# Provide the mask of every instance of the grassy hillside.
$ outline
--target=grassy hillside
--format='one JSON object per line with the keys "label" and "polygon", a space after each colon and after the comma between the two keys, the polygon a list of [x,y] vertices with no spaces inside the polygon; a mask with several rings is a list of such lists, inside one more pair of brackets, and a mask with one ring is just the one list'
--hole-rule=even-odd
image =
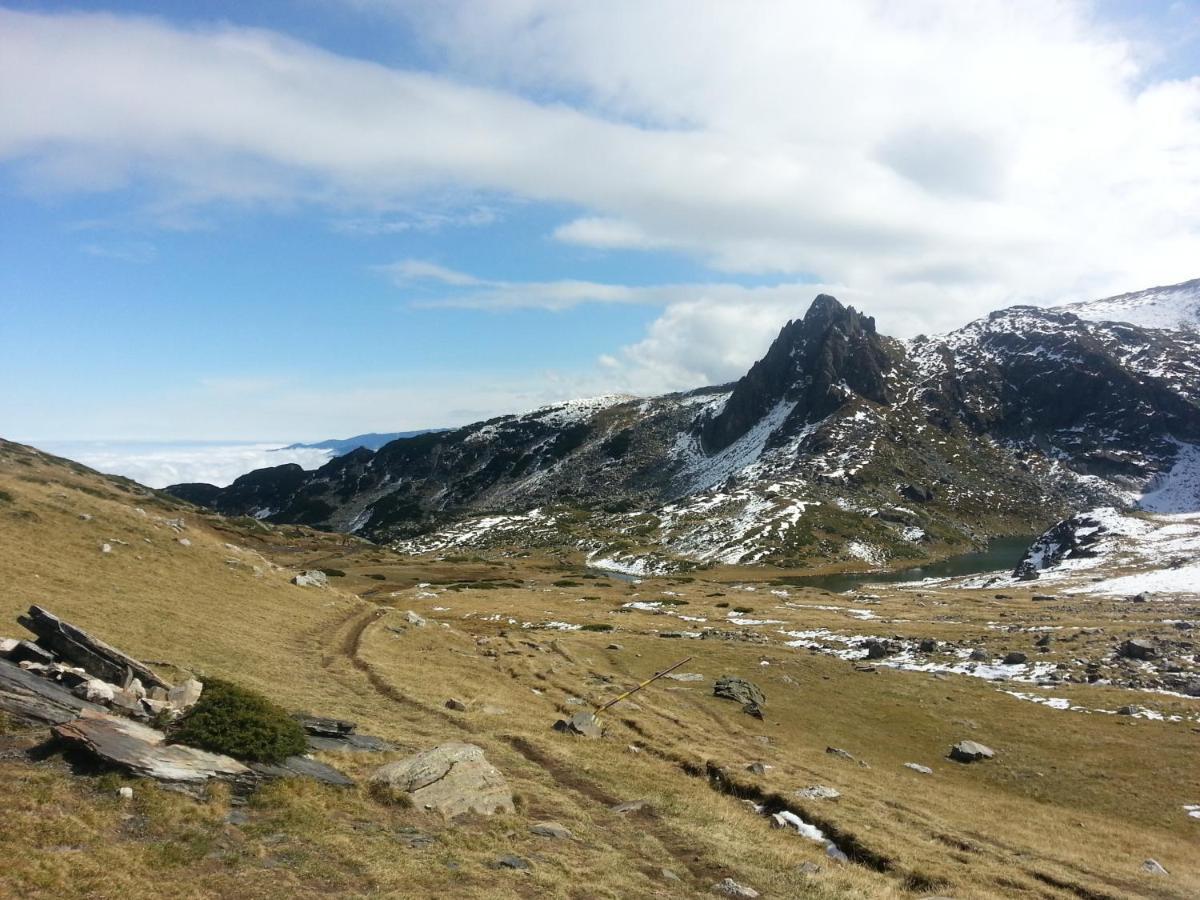
{"label": "grassy hillside", "polygon": [[[241,807],[222,785],[201,801],[109,774],[75,771],[61,756],[23,753],[43,737],[10,723],[0,738],[0,894],[57,898],[393,896],[696,897],[727,876],[770,897],[1190,897],[1200,895],[1199,825],[1181,805],[1200,802],[1198,724],[1054,710],[1014,698],[983,679],[867,667],[783,644],[782,630],[822,628],[972,641],[992,651],[1031,650],[1032,636],[987,627],[1003,620],[1106,628],[1104,634],[1056,644],[1046,660],[1085,655],[1119,632],[1161,628],[1162,608],[1137,617],[1110,605],[1067,610],[975,591],[940,600],[891,592],[869,607],[881,622],[848,619],[843,598],[791,587],[785,602],[756,570],[727,569],[697,579],[663,578],[635,584],[586,576],[577,559],[553,556],[442,560],[401,555],[349,537],[211,516],[165,496],[5,442],[0,449],[0,617],[0,634],[18,635],[15,616],[35,602],[173,675],[185,672],[236,679],[292,709],[351,719],[401,748],[385,754],[321,754],[321,758],[360,780],[381,764],[451,739],[475,742],[508,779],[518,800],[516,814],[448,823],[418,810],[380,804],[363,788],[339,790],[296,781],[269,786]],[[550,730],[555,719],[600,702],[690,654],[683,671],[703,680],[662,680],[605,715],[602,741],[572,739]],[[794,831],[775,829],[745,801],[793,809],[834,838],[853,859],[840,863]],[[712,694],[712,679],[727,674],[750,678],[768,695],[762,722]],[[1072,685],[1070,695],[1097,707],[1146,702],[1146,694]],[[944,759],[951,743],[978,739],[998,751],[996,760],[965,766]],[[666,638],[696,626],[678,614],[701,618],[742,639]],[[296,587],[289,575],[310,566],[334,572],[328,589]],[[567,841],[534,836],[529,825],[554,819],[574,833]],[[797,799],[795,790],[819,783],[841,791],[838,800]],[[1195,716],[1195,701],[1155,696],[1155,709]],[[749,621],[779,620],[781,624],[741,625],[728,620],[733,606],[752,608]],[[528,860],[527,871],[492,867],[506,853]],[[1171,873],[1153,877],[1139,868],[1151,856]],[[622,607],[632,601],[667,601],[651,610]],[[611,807],[637,799],[646,806],[624,814]],[[930,776],[903,767],[908,761],[933,767]],[[132,802],[116,796],[121,784],[134,785]],[[468,705],[464,713],[444,707],[452,696]],[[408,623],[407,609],[426,617],[424,627]],[[842,747],[866,766],[825,751]],[[746,768],[756,761],[772,767],[757,776]],[[603,629],[564,631],[553,622]]]}

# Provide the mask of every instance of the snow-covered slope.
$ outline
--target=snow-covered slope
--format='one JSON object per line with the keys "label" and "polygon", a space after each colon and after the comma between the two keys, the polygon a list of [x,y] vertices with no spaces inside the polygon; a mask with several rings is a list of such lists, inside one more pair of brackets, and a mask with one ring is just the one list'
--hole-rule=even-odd
{"label": "snow-covered slope", "polygon": [[1168,329],[1200,329],[1200,278],[1174,285],[1158,287],[1107,298],[1067,304],[1059,308],[1091,321],[1113,321],[1130,323],[1143,328]]}

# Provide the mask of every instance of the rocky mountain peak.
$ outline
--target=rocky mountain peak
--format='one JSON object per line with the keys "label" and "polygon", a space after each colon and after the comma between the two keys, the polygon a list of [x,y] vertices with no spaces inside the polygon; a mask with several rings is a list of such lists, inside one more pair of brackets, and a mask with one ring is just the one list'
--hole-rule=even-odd
{"label": "rocky mountain peak", "polygon": [[717,453],[742,436],[780,403],[794,403],[789,419],[805,423],[817,421],[841,406],[853,393],[879,403],[892,402],[885,378],[893,364],[875,327],[875,320],[825,294],[817,296],[802,319],[787,322],[765,355],[738,382],[721,412],[703,424],[701,436],[705,450]]}

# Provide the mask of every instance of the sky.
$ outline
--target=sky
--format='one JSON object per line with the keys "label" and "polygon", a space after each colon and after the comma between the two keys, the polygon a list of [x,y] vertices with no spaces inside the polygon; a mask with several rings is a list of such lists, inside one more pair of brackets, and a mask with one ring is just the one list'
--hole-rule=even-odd
{"label": "sky", "polygon": [[1001,0],[824,3],[696,0],[291,0],[287,2],[0,2],[0,436],[30,442],[229,442],[278,443],[461,424],[558,400],[610,392],[649,394],[734,380],[821,291],[874,315],[881,331],[901,337],[946,331],[1000,306],[1094,298],[1200,276],[1200,2]]}

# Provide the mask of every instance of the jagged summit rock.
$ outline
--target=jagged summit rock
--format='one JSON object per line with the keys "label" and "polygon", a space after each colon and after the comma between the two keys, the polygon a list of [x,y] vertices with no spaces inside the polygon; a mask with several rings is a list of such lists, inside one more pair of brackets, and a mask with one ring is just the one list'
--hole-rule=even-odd
{"label": "jagged summit rock", "polygon": [[849,397],[848,391],[880,404],[892,401],[885,376],[893,364],[876,329],[874,319],[841,304],[833,296],[822,294],[816,298],[803,318],[787,322],[768,351],[738,382],[721,411],[701,427],[702,444],[708,452],[719,452],[743,436],[780,403],[794,404],[787,417],[802,425],[820,420],[841,406]]}

